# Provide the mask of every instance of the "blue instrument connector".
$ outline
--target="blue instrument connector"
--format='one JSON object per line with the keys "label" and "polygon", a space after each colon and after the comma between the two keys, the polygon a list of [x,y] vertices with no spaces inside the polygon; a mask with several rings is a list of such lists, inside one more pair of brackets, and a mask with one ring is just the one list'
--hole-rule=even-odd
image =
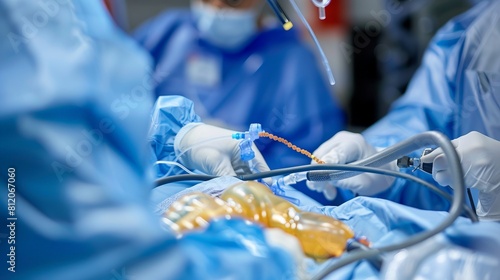
{"label": "blue instrument connector", "polygon": [[252,148],[252,144],[253,142],[247,139],[243,140],[242,140],[239,145],[240,149],[240,157],[243,161],[247,162],[251,160],[255,157],[255,153]]}
{"label": "blue instrument connector", "polygon": [[[253,141],[259,138],[259,133],[266,132],[262,128],[261,124],[255,123],[250,125],[248,132],[237,132],[232,134],[232,138],[236,140],[242,140],[239,145],[240,149],[240,158],[245,162],[247,162],[252,172],[259,172],[255,169],[255,165],[253,161],[255,157],[255,153],[253,150]],[[283,198],[296,205],[300,205],[300,200],[290,197],[286,196],[285,193],[284,187],[291,184],[296,183],[298,177],[295,173],[278,179],[274,179],[272,185],[270,185],[263,180],[259,180],[260,183],[264,184],[269,187],[274,194]],[[302,180],[306,177],[300,176]]]}
{"label": "blue instrument connector", "polygon": [[259,138],[259,133],[263,132],[261,124],[257,123],[250,124],[249,131],[243,132],[237,132],[232,134],[232,138],[238,140],[243,139],[240,144],[241,158],[244,161],[248,161],[254,158],[255,154],[252,149],[252,142]]}

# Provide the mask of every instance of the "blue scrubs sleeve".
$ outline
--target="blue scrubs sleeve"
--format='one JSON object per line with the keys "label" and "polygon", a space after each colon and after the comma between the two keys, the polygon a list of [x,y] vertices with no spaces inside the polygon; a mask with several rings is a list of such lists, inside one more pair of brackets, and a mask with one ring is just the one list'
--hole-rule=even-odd
{"label": "blue scrubs sleeve", "polygon": [[[159,96],[153,110],[151,124],[148,139],[153,155],[153,163],[157,161],[175,161],[176,157],[174,147],[174,141],[176,136],[181,128],[190,123],[200,122],[200,117],[194,112],[194,105],[192,101],[181,96]],[[170,175],[182,173],[182,169],[170,165],[158,164],[156,167],[156,177],[160,177],[168,173],[171,168]]]}
{"label": "blue scrubs sleeve", "polygon": [[[431,130],[439,131],[452,138],[454,134],[454,119],[457,109],[455,101],[457,83],[456,76],[461,70],[460,53],[464,38],[464,28],[458,21],[452,21],[440,30],[431,43],[424,56],[422,64],[412,80],[405,95],[395,102],[389,113],[383,118],[364,132],[363,134],[369,143],[376,147],[387,147],[420,133]],[[398,179],[391,188],[376,196],[386,198],[401,203],[425,209],[444,210],[448,209],[449,203],[424,187],[417,184]],[[414,174],[433,183],[432,176],[416,170]],[[442,189],[450,193],[453,191],[446,186]],[[421,155],[421,151],[416,151],[413,156]],[[412,173],[411,169],[403,172]]]}

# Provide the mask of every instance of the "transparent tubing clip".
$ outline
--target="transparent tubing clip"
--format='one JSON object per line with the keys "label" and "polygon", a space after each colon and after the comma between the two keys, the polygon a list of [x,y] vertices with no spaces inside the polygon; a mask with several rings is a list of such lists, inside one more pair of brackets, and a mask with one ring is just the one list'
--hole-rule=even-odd
{"label": "transparent tubing clip", "polygon": [[317,7],[318,7],[319,11],[319,19],[322,20],[326,19],[326,15],[325,8],[330,4],[331,0],[312,0],[313,4]]}
{"label": "transparent tubing clip", "polygon": [[[252,172],[259,172],[255,168],[254,157],[255,159],[255,153],[252,148],[253,141],[260,138],[259,134],[263,132],[261,125],[262,124],[254,123],[250,125],[248,132],[237,132],[232,135],[232,138],[236,140],[242,140],[239,145],[240,149],[240,156],[243,161],[247,162]],[[298,205],[300,204],[300,200],[285,195],[284,186],[287,185],[294,184],[291,182],[297,182],[297,180],[294,180],[296,174],[290,174],[290,175],[283,177],[273,181],[272,185],[270,187],[264,180],[259,180],[259,182],[269,187],[274,194],[283,198],[294,204]],[[306,176],[304,172],[302,181],[303,179],[304,181]]]}

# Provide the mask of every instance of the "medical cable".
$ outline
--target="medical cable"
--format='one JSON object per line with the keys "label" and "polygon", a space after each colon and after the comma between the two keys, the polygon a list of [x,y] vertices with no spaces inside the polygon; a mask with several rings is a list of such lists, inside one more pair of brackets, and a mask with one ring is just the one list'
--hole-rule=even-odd
{"label": "medical cable", "polygon": [[453,145],[446,136],[438,132],[430,131],[432,132],[425,132],[402,142],[403,145],[395,145],[385,150],[388,154],[393,155],[397,152],[404,151],[404,155],[408,153],[406,146],[417,147],[412,150],[415,150],[423,145],[437,145],[441,147],[449,162],[452,171],[452,181],[456,190],[454,194],[451,207],[448,216],[435,228],[415,235],[400,243],[377,248],[373,248],[369,251],[361,250],[357,252],[354,251],[331,265],[325,268],[315,275],[311,280],[321,280],[332,272],[349,264],[378,255],[382,253],[400,250],[415,245],[440,233],[453,224],[454,222],[461,214],[465,199],[465,188],[463,172],[458,155]]}
{"label": "medical cable", "polygon": [[[392,146],[388,147],[369,157],[350,163],[350,165],[361,166],[382,166],[398,159],[401,157],[421,148],[428,146],[436,145],[435,141],[440,141],[439,144],[447,143],[448,139],[446,136],[438,132],[431,131],[419,134],[402,141]],[[338,172],[310,172],[307,179],[311,181],[327,181],[345,179],[354,176],[348,172],[342,171]],[[460,168],[460,172],[462,172],[461,167]]]}
{"label": "medical cable", "polygon": [[[435,149],[427,148],[423,150],[421,157],[416,157],[404,156],[398,159],[397,160],[397,166],[400,168],[413,168],[414,171],[418,169],[424,172],[432,175],[433,171],[433,163],[423,163],[420,158],[432,152]],[[467,193],[470,205],[473,211],[476,213],[476,209],[474,199],[470,188],[467,188]]]}
{"label": "medical cable", "polygon": [[[347,241],[346,251],[349,252],[356,250],[371,251],[370,247],[369,247],[355,239],[351,239]],[[370,258],[367,258],[368,262],[373,265],[373,267],[380,271],[382,267],[383,263],[383,259],[380,255],[376,255]]]}
{"label": "medical cable", "polygon": [[324,68],[325,68],[327,76],[331,85],[335,85],[336,81],[335,80],[331,69],[327,58],[314,32],[309,24],[301,12],[298,6],[294,0],[290,0],[290,2],[295,11],[298,15],[300,19],[308,31],[314,42],[320,54]]}
{"label": "medical cable", "polygon": [[[350,173],[357,173],[364,172],[397,177],[418,183],[426,187],[451,202],[453,199],[449,194],[441,190],[437,187],[422,179],[405,173],[373,167],[344,165],[326,164],[322,165],[308,165],[278,169],[270,171],[253,174],[235,176],[242,181],[249,181],[289,174],[298,174],[314,170],[346,170],[353,171]],[[166,184],[183,181],[208,181],[219,177],[220,176],[204,175],[192,175],[186,174],[160,178],[155,181],[156,187]],[[475,222],[479,221],[476,215],[468,205],[464,203],[463,206],[466,216]]]}
{"label": "medical cable", "polygon": [[207,181],[221,177],[219,176],[213,175],[193,174],[180,174],[182,175],[166,176],[155,180],[155,187],[158,187],[162,185],[178,182],[187,181]]}

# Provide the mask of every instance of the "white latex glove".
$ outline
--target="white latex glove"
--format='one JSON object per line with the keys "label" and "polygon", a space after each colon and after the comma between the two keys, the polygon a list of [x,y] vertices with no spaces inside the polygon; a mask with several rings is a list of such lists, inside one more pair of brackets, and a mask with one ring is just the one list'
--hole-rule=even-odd
{"label": "white latex glove", "polygon": [[[500,221],[500,142],[477,132],[471,132],[452,141],[457,151],[464,174],[465,186],[469,188],[475,188],[479,190],[479,199],[477,207],[477,214],[481,220],[489,220]],[[423,163],[433,163],[433,177],[440,185],[453,187],[451,180],[452,179],[447,159],[440,148],[421,158]]]}
{"label": "white latex glove", "polygon": [[[329,164],[344,164],[349,163],[366,158],[378,152],[374,147],[367,143],[362,135],[345,131],[341,131],[321,145],[314,153],[315,156]],[[395,179],[393,177],[369,173],[362,173],[362,174],[342,180],[326,182],[307,182],[308,187],[313,190],[322,191],[328,199],[333,200],[336,195],[335,187],[348,189],[361,195],[373,195],[386,190],[391,186]],[[380,167],[389,170],[399,170],[395,161]]]}
{"label": "white latex glove", "polygon": [[196,169],[208,174],[213,175],[222,176],[226,175],[231,176],[246,174],[250,174],[254,172],[262,172],[270,170],[263,157],[254,144],[252,149],[255,153],[255,158],[251,161],[253,165],[251,170],[249,163],[241,160],[239,144],[241,140],[236,140],[231,138],[233,131],[205,124],[190,124],[182,128],[176,137],[174,145],[177,155],[182,154],[179,159],[182,164],[190,168]]}

